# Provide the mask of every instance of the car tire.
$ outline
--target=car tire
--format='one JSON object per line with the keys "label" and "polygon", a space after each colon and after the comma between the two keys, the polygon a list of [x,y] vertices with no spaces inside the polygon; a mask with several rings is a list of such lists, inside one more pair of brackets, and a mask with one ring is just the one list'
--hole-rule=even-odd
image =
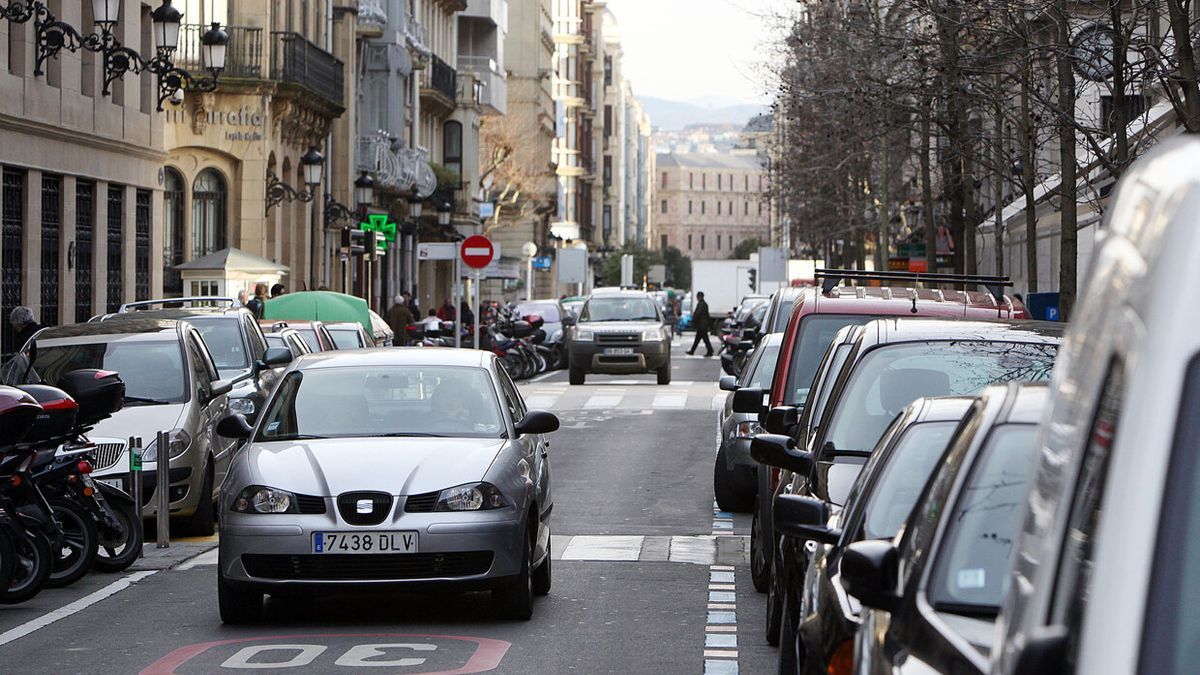
{"label": "car tire", "polygon": [[783,675],[797,675],[799,671],[799,662],[797,650],[797,638],[798,640],[796,621],[799,615],[787,606],[789,603],[785,595],[783,602],[782,625],[778,640],[779,649],[778,654],[778,674]]}
{"label": "car tire", "polygon": [[52,497],[47,500],[61,534],[61,544],[52,550],[53,562],[50,574],[46,580],[46,588],[61,588],[73,584],[89,572],[97,555],[99,537],[94,517],[83,507],[73,500],[63,497]]}
{"label": "car tire", "polygon": [[586,372],[582,369],[573,366],[569,368],[569,385],[583,385],[585,381]]}
{"label": "car tire", "polygon": [[753,510],[756,502],[754,493],[748,494],[743,491],[739,491],[735,475],[727,467],[727,454],[725,444],[721,443],[714,464],[714,488],[715,498],[720,509],[729,512],[747,513]]}
{"label": "car tire", "polygon": [[201,497],[195,512],[188,520],[187,529],[193,536],[212,536],[215,532],[215,508],[212,496],[213,488],[213,476],[211,463],[205,470],[205,477],[200,490]]}
{"label": "car tire", "polygon": [[551,589],[552,581],[552,564],[551,560],[552,556],[550,541],[548,538],[547,545],[546,555],[542,563],[534,570],[533,577],[533,591],[536,595],[543,596],[548,595]]}
{"label": "car tire", "polygon": [[534,586],[532,566],[532,538],[526,535],[524,543],[525,549],[519,574],[506,587],[492,591],[492,600],[499,613],[508,618],[521,621],[528,621],[532,616],[532,610],[534,591]]}
{"label": "car tire", "polygon": [[764,631],[767,642],[772,646],[777,646],[781,644],[782,623],[784,615],[783,606],[786,596],[783,589],[780,585],[780,575],[777,568],[773,568],[768,580],[766,612]]}
{"label": "car tire", "polygon": [[754,588],[760,593],[764,593],[768,590],[771,573],[771,563],[769,553],[764,549],[760,515],[759,509],[755,508],[753,514],[752,519],[750,541],[750,560],[751,576]]}
{"label": "car tire", "polygon": [[219,565],[217,577],[219,611],[222,622],[228,624],[246,624],[255,623],[261,620],[263,608],[263,594],[258,592],[237,590],[226,581],[223,572]]}
{"label": "car tire", "polygon": [[671,381],[671,365],[669,360],[665,364],[656,371],[657,375],[657,385],[669,385]]}

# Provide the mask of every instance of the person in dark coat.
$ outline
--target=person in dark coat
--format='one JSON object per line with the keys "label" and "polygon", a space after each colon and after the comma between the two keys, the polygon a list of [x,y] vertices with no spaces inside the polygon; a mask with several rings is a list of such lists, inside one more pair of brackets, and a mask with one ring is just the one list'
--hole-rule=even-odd
{"label": "person in dark coat", "polygon": [[10,324],[14,331],[14,339],[13,346],[14,350],[20,350],[37,332],[43,328],[34,318],[33,311],[29,307],[17,306],[10,314]]}
{"label": "person in dark coat", "polygon": [[394,304],[387,310],[386,321],[394,334],[394,343],[401,346],[407,345],[408,337],[408,328],[413,322],[413,315],[402,295],[397,295],[394,299]]}
{"label": "person in dark coat", "polygon": [[255,286],[255,295],[246,303],[246,307],[251,310],[255,317],[260,320],[264,318],[265,303],[268,298],[268,286],[264,283],[257,283]]}
{"label": "person in dark coat", "polygon": [[711,357],[714,351],[708,335],[711,328],[712,322],[707,303],[703,292],[696,292],[696,303],[692,313],[692,320],[696,333],[692,347],[686,354],[693,355],[699,344],[703,339],[707,352],[704,356]]}

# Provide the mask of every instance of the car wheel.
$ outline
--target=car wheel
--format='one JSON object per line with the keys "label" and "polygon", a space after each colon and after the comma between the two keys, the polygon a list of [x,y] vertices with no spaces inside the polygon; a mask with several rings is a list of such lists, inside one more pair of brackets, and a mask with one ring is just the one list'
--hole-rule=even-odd
{"label": "car wheel", "polygon": [[533,593],[543,596],[548,595],[551,589],[552,577],[552,570],[550,541],[548,538],[545,560],[534,570],[533,577]]}
{"label": "car wheel", "polygon": [[261,619],[263,607],[263,594],[257,592],[236,590],[226,581],[222,569],[218,567],[217,579],[219,612],[223,623],[232,624],[242,624],[255,623]]}
{"label": "car wheel", "polygon": [[671,365],[669,361],[657,370],[657,385],[668,385],[671,381]]}
{"label": "car wheel", "polygon": [[792,611],[785,594],[783,602],[783,620],[778,642],[779,646],[778,671],[779,675],[795,675],[799,673],[799,665],[797,649],[798,636],[796,627],[797,613]]}
{"label": "car wheel", "polygon": [[764,543],[759,509],[755,508],[753,513],[752,522],[750,544],[751,574],[753,584],[757,592],[763,593],[767,591],[770,578],[770,558],[763,545]]}
{"label": "car wheel", "polygon": [[767,592],[765,635],[768,645],[777,646],[781,643],[781,627],[784,615],[783,606],[786,596],[782,587],[779,571],[776,567],[769,576]]}
{"label": "car wheel", "polygon": [[52,510],[54,519],[58,525],[61,535],[61,544],[53,549],[54,560],[51,572],[46,581],[46,586],[50,588],[60,588],[71,585],[83,577],[90,570],[97,554],[99,537],[94,517],[89,512],[77,503],[64,497],[55,497],[47,500]]}
{"label": "car wheel", "polygon": [[520,571],[516,578],[505,588],[492,591],[492,600],[498,611],[506,617],[517,620],[526,621],[531,619],[534,590],[532,563],[532,538],[526,535],[524,544],[525,550]]}
{"label": "car wheel", "polygon": [[719,508],[724,511],[745,513],[753,510],[755,503],[754,494],[748,494],[743,491],[739,491],[733,472],[727,468],[727,456],[725,444],[722,443],[719,448],[714,465],[714,493]]}
{"label": "car wheel", "polygon": [[569,368],[569,381],[570,385],[583,385],[585,381],[585,370],[573,366]]}
{"label": "car wheel", "polygon": [[200,489],[200,499],[195,512],[188,521],[187,528],[192,535],[199,536],[209,536],[215,533],[214,517],[215,511],[212,495],[213,489],[213,477],[211,464],[205,469],[205,478]]}

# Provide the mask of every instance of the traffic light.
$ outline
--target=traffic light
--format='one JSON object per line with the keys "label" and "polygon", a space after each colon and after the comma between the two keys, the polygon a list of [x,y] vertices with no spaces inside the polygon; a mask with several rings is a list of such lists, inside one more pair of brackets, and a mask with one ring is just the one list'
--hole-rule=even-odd
{"label": "traffic light", "polygon": [[757,292],[757,269],[752,268],[748,270],[749,284],[749,288],[751,292]]}
{"label": "traffic light", "polygon": [[346,228],[341,231],[341,248],[350,255],[362,255],[365,250],[365,233],[360,230]]}

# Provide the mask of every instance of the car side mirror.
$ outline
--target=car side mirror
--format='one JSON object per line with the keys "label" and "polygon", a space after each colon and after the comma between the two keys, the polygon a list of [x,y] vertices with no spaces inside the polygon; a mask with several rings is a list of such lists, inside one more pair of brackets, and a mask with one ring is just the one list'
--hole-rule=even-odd
{"label": "car side mirror", "polygon": [[549,412],[540,410],[529,410],[520,421],[516,423],[515,428],[517,435],[534,434],[542,434],[551,433],[559,429],[560,423],[558,417]]}
{"label": "car side mirror", "polygon": [[203,398],[205,403],[211,401],[220,396],[227,394],[233,389],[234,383],[230,380],[216,380],[211,382],[207,391],[203,392]]}
{"label": "car side mirror", "polygon": [[828,505],[821,500],[794,494],[777,494],[774,499],[773,508],[773,522],[777,532],[799,539],[832,545],[838,542],[842,534],[841,530],[829,528],[827,524],[830,515]]}
{"label": "car side mirror", "polygon": [[1069,635],[1066,626],[1052,625],[1050,626],[1038,626],[1032,630],[1017,658],[1014,670],[1015,675],[1052,675],[1065,671],[1066,653]]}
{"label": "car side mirror", "polygon": [[791,437],[777,434],[759,434],[752,440],[750,451],[752,458],[761,464],[788,470],[798,474],[808,474],[814,466],[812,454],[806,451],[795,449],[795,443]]}
{"label": "car side mirror", "polygon": [[766,406],[764,400],[766,393],[764,389],[760,388],[747,388],[739,388],[733,395],[733,410],[738,413],[755,414],[759,414],[766,410]]}
{"label": "car side mirror", "polygon": [[263,358],[255,362],[254,366],[255,370],[260,371],[270,368],[286,365],[292,361],[293,357],[289,349],[282,347],[270,347],[265,352]]}
{"label": "car side mirror", "polygon": [[240,414],[232,414],[221,419],[216,428],[217,433],[222,437],[245,440],[251,436],[253,429],[245,417]]}
{"label": "car side mirror", "polygon": [[900,598],[896,591],[898,580],[898,552],[891,542],[884,540],[868,540],[851,543],[846,549],[840,562],[841,583],[848,593],[858,599],[865,606],[893,613],[899,606]]}
{"label": "car side mirror", "polygon": [[718,385],[720,390],[732,392],[738,390],[739,388],[736,377],[732,375],[725,375],[720,378]]}
{"label": "car side mirror", "polygon": [[794,406],[775,406],[767,412],[763,425],[764,430],[772,434],[777,434],[790,435],[791,428],[798,424],[799,420],[799,410]]}

